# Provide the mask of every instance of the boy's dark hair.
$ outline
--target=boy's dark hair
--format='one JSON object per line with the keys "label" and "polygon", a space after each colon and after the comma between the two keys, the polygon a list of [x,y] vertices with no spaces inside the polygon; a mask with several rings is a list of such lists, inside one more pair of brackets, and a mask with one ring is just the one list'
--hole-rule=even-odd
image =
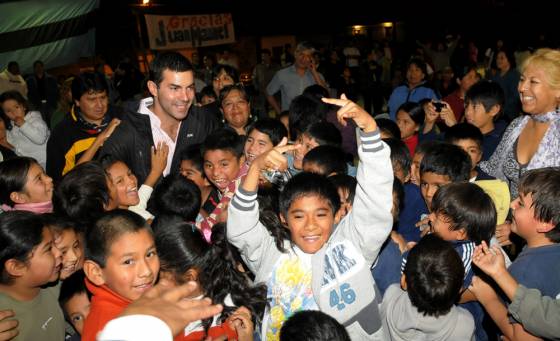
{"label": "boy's dark hair", "polygon": [[285,241],[291,241],[289,230],[282,224],[279,218],[279,199],[280,191],[274,186],[259,186],[257,198],[259,206],[259,220],[267,229],[274,239],[277,249],[282,252],[286,252],[287,251],[284,245]]}
{"label": "boy's dark hair", "polygon": [[182,72],[193,71],[193,67],[191,62],[184,56],[177,52],[165,52],[156,56],[156,57],[152,62],[150,66],[149,79],[155,83],[158,87],[163,80],[163,74],[165,70],[169,70],[173,72]]}
{"label": "boy's dark hair", "polygon": [[283,325],[280,331],[280,341],[289,341],[293,340],[306,341],[323,341],[327,340],[346,341],[350,341],[351,340],[345,328],[332,317],[320,311],[306,310],[308,311],[300,311],[291,316]]}
{"label": "boy's dark hair", "polygon": [[401,140],[401,133],[400,129],[397,124],[393,120],[385,118],[376,118],[376,122],[378,127],[381,132],[390,135],[391,139],[392,138]]}
{"label": "boy's dark hair", "polygon": [[488,112],[496,105],[500,106],[500,110],[494,118],[495,121],[500,115],[503,111],[505,100],[505,96],[504,91],[501,86],[497,83],[492,81],[486,80],[480,80],[480,81],[472,85],[466,93],[465,96],[465,105],[474,104],[482,104],[486,112]]}
{"label": "boy's dark hair", "polygon": [[309,151],[304,157],[303,164],[316,164],[322,171],[321,175],[328,176],[332,174],[346,174],[347,172],[348,166],[345,160],[346,156],[345,152],[340,148],[332,145],[321,145]]}
{"label": "boy's dark hair", "polygon": [[475,126],[469,123],[459,123],[449,128],[445,133],[445,141],[452,144],[457,142],[461,140],[471,140],[475,142],[478,146],[481,152],[483,148],[483,141],[484,137],[480,130]]}
{"label": "boy's dark hair", "polygon": [[555,243],[560,243],[560,168],[556,167],[548,167],[527,171],[521,178],[519,182],[518,193],[525,195],[531,194],[534,211],[534,218],[542,222],[551,223],[555,225],[553,229],[545,233],[545,236],[551,241]]}
{"label": "boy's dark hair", "polygon": [[249,127],[247,134],[247,137],[255,128],[257,131],[267,135],[271,141],[271,143],[275,146],[280,143],[283,138],[288,136],[287,130],[283,124],[278,120],[270,118],[263,118],[258,120]]}
{"label": "boy's dark hair", "polygon": [[406,145],[401,139],[391,138],[387,138],[382,140],[390,147],[390,158],[394,169],[396,169],[395,165],[401,168],[405,177],[410,175],[412,161],[409,150]]}
{"label": "boy's dark hair", "polygon": [[201,101],[204,96],[211,97],[217,100],[217,95],[214,90],[212,85],[207,85],[197,94],[197,98],[199,102]]}
{"label": "boy's dark hair", "polygon": [[93,161],[78,165],[62,177],[60,182],[55,188],[53,199],[53,208],[55,213],[61,214],[65,214],[74,221],[79,224],[80,230],[83,230],[94,222],[105,210],[106,205],[109,203],[110,199],[106,173],[100,164]]}
{"label": "boy's dark hair", "polygon": [[12,207],[15,203],[11,200],[10,195],[13,192],[21,192],[25,187],[29,170],[34,163],[37,164],[37,161],[32,158],[19,156],[21,157],[16,157],[0,162],[0,204],[5,204]]}
{"label": "boy's dark hair", "polygon": [[414,122],[419,126],[421,126],[424,122],[425,117],[425,113],[422,105],[418,103],[414,102],[406,102],[401,105],[398,108],[396,112],[402,111],[407,113]]}
{"label": "boy's dark hair", "polygon": [[236,133],[233,129],[229,128],[223,128],[216,130],[207,136],[201,147],[201,154],[204,158],[206,151],[222,150],[231,152],[237,159],[241,158],[243,156],[244,148],[244,138]]}
{"label": "boy's dark hair", "polygon": [[472,71],[475,71],[476,75],[479,80],[481,79],[481,75],[478,72],[478,66],[474,63],[469,63],[469,64],[463,67],[454,69],[455,78],[457,81],[461,81],[466,75]]}
{"label": "boy's dark hair", "polygon": [[413,306],[417,308],[419,312],[425,315],[437,317],[447,314],[458,299],[463,283],[464,267],[459,255],[454,249],[450,243],[432,233],[423,237],[411,250],[408,256],[404,271],[406,277],[407,292]]}
{"label": "boy's dark hair", "polygon": [[431,149],[434,146],[438,144],[442,144],[444,142],[437,140],[427,140],[418,144],[415,150],[415,155],[418,154],[425,155],[427,151]]}
{"label": "boy's dark hair", "polygon": [[[13,100],[23,107],[24,113],[27,114],[31,107],[29,103],[26,99],[19,91],[15,90],[7,91],[0,94],[0,105],[9,100]],[[5,123],[7,131],[12,129],[12,125],[11,121],[0,108],[0,112]]]}
{"label": "boy's dark hair", "polygon": [[76,224],[72,220],[65,216],[58,215],[53,213],[46,213],[41,215],[43,221],[43,225],[50,228],[53,231],[58,234],[62,233],[62,232],[71,230],[76,233],[80,233],[76,228]]}
{"label": "boy's dark hair", "polygon": [[296,175],[288,181],[280,195],[279,202],[279,213],[283,215],[286,219],[288,215],[288,211],[292,203],[296,200],[304,196],[317,196],[327,201],[331,207],[333,215],[340,209],[340,198],[334,185],[329,181],[327,177],[317,174],[307,172],[303,172]]}
{"label": "boy's dark hair", "polygon": [[495,206],[491,198],[482,188],[475,184],[467,182],[455,182],[442,187],[436,192],[432,200],[431,208],[434,213],[442,214],[447,219],[452,231],[464,229],[467,235],[468,240],[480,244],[483,240],[489,243],[492,236],[494,234],[497,222],[497,215]]}
{"label": "boy's dark hair", "polygon": [[327,178],[333,183],[337,190],[342,189],[348,192],[348,201],[353,204],[357,185],[357,181],[355,177],[345,174],[337,174]]}
{"label": "boy's dark hair", "polygon": [[457,182],[469,180],[472,161],[468,154],[460,147],[447,143],[436,143],[428,149],[426,151],[420,165],[420,173],[421,175],[427,172],[449,177],[451,182]]}
{"label": "boy's dark hair", "polygon": [[86,72],[74,77],[72,82],[71,89],[72,97],[74,101],[79,101],[82,96],[87,93],[99,93],[105,91],[108,95],[108,85],[105,76],[99,73],[95,72]]}
{"label": "boy's dark hair", "polygon": [[9,259],[14,259],[22,263],[27,263],[34,248],[38,246],[43,241],[43,223],[40,216],[27,211],[10,211],[0,214],[0,284],[11,284],[13,278],[5,271],[5,264]]}
{"label": "boy's dark hair", "polygon": [[310,124],[303,133],[314,139],[319,145],[330,145],[340,147],[342,144],[342,136],[340,132],[335,125],[329,122],[325,121],[321,121]]}
{"label": "boy's dark hair", "polygon": [[89,299],[89,293],[86,289],[85,282],[85,275],[82,270],[78,270],[70,276],[63,281],[61,287],[59,296],[58,301],[63,311],[66,320],[70,320],[70,318],[67,314],[65,309],[63,308],[66,303],[75,296],[83,293],[87,294]]}
{"label": "boy's dark hair", "polygon": [[150,210],[155,216],[164,215],[177,215],[187,222],[194,222],[200,209],[201,201],[201,192],[197,185],[192,181],[179,174],[171,174],[162,179],[154,190],[149,203]]}
{"label": "boy's dark hair", "polygon": [[197,144],[186,147],[181,153],[180,158],[181,162],[185,160],[191,161],[192,165],[205,177],[204,173],[203,164],[204,162],[201,151],[201,144]]}
{"label": "boy's dark hair", "polygon": [[137,214],[131,211],[122,209],[116,209],[105,213],[95,222],[92,227],[87,229],[85,240],[85,259],[90,260],[96,263],[103,269],[106,265],[106,260],[113,244],[116,240],[125,234],[130,233],[136,233],[145,229],[152,235],[152,230],[143,218]]}
{"label": "boy's dark hair", "polygon": [[299,95],[292,100],[289,109],[289,133],[292,140],[297,140],[298,136],[302,133],[314,122],[318,122],[324,120],[325,116],[323,111],[319,109],[320,105],[316,99],[305,95]]}

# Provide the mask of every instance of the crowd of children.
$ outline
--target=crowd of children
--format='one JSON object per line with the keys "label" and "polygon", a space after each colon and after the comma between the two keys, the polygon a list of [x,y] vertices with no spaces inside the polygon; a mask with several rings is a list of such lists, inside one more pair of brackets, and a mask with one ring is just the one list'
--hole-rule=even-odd
{"label": "crowd of children", "polygon": [[[504,102],[502,90],[493,82],[479,81],[465,95],[465,121],[439,129],[434,114],[448,124],[454,111],[429,100],[424,103],[402,102],[392,114],[396,122],[375,118],[344,94],[337,99],[318,96],[313,88],[292,101],[287,128],[279,119],[263,118],[238,131],[227,127],[214,129],[202,142],[183,149],[171,159],[178,166],[169,170],[170,150],[163,142],[152,146],[150,167],[140,187],[131,166],[110,154],[94,160],[82,160],[56,183],[43,170],[42,161],[27,157],[16,157],[0,162],[0,340],[105,340],[104,328],[135,303],[150,295],[156,285],[171,290],[191,281],[197,284],[184,299],[198,302],[206,297],[223,308],[219,314],[192,321],[178,330],[174,340],[494,340],[502,336],[510,340],[558,339],[560,280],[560,169],[553,167],[525,170],[517,185],[518,196],[512,197],[506,183],[484,172],[479,163],[490,158],[506,126],[497,122]],[[511,247],[496,237],[505,223],[518,238]],[[342,129],[355,130],[356,149],[346,149]]]}

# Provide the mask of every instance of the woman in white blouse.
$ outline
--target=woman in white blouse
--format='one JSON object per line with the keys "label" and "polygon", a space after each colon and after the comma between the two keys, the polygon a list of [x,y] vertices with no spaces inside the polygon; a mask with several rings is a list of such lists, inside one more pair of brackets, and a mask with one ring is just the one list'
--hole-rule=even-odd
{"label": "woman in white blouse", "polygon": [[8,91],[0,94],[0,105],[4,115],[4,119],[6,126],[6,138],[0,141],[3,146],[12,150],[19,156],[25,156],[34,158],[44,169],[46,162],[46,146],[49,135],[49,130],[39,111],[30,111],[27,100],[17,91]]}

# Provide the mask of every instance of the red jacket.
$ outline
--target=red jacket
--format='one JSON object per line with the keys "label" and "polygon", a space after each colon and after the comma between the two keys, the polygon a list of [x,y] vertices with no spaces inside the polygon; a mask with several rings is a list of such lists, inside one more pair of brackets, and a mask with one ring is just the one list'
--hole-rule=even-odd
{"label": "red jacket", "polygon": [[85,321],[83,331],[81,338],[82,341],[95,341],[97,333],[99,333],[109,321],[117,317],[131,302],[131,301],[119,295],[110,289],[105,285],[101,286],[97,286],[92,283],[86,278],[85,282],[87,289],[93,294],[91,301],[90,312]]}

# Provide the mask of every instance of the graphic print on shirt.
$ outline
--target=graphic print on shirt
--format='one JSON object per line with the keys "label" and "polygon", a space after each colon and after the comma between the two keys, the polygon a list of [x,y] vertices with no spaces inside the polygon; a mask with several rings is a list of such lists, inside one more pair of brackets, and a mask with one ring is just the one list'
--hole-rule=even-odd
{"label": "graphic print on shirt", "polygon": [[270,308],[264,319],[263,323],[266,340],[279,340],[279,332],[282,325],[290,316],[299,311],[304,310],[317,310],[318,308],[313,296],[311,284],[312,276],[311,268],[304,263],[304,261],[295,255],[290,255],[286,254],[279,259],[276,264],[267,285],[267,298],[270,303]]}
{"label": "graphic print on shirt", "polygon": [[361,254],[357,252],[356,248],[349,241],[343,241],[330,246],[326,252],[324,258],[324,271],[321,286],[321,293],[328,291],[329,302],[329,306],[333,309],[340,311],[344,310],[348,306],[356,302],[356,293],[349,279],[353,277],[364,266],[365,260]]}

